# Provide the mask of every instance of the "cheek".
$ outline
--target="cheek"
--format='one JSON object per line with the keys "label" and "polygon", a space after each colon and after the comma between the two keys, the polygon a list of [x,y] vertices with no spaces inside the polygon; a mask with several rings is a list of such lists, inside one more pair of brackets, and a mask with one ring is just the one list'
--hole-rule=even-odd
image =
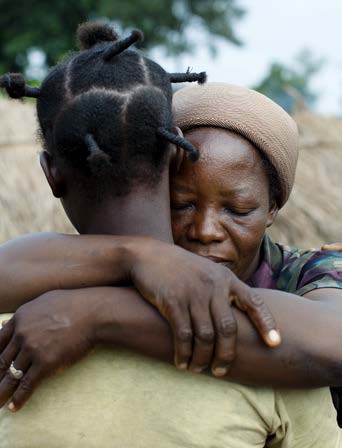
{"label": "cheek", "polygon": [[266,230],[266,222],[265,215],[257,213],[247,218],[249,219],[231,220],[227,228],[231,238],[235,243],[235,245],[238,250],[241,259],[252,259],[258,251]]}

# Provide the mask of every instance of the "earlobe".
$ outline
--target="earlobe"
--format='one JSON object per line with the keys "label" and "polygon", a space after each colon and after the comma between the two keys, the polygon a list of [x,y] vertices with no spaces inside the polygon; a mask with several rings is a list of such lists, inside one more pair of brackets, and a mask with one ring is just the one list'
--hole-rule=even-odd
{"label": "earlobe", "polygon": [[268,215],[267,224],[266,222],[266,227],[270,227],[273,223],[277,216],[278,212],[278,207],[275,201],[273,201],[270,208]]}
{"label": "earlobe", "polygon": [[43,171],[53,194],[57,198],[62,198],[65,194],[65,184],[64,179],[60,170],[56,164],[54,158],[46,151],[42,151],[40,155],[40,163]]}

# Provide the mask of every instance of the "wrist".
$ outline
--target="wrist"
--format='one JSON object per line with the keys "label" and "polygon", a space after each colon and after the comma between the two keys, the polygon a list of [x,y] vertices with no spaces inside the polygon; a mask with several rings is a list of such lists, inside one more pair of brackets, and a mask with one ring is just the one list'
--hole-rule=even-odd
{"label": "wrist", "polygon": [[154,240],[148,237],[128,237],[122,245],[122,257],[124,266],[123,268],[128,279],[130,284],[132,284],[134,275],[134,271],[136,267],[148,260],[149,249]]}
{"label": "wrist", "polygon": [[106,272],[110,270],[106,276],[110,274],[111,281],[106,285],[130,284],[131,271],[134,264],[136,243],[137,237],[114,237],[109,245],[106,241],[106,255],[102,256],[101,257],[100,261],[104,261],[103,267]]}

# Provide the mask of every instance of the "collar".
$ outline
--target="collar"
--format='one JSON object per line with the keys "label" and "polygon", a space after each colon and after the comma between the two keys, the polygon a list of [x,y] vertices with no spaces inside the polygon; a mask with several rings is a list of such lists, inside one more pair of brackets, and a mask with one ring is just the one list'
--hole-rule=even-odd
{"label": "collar", "polygon": [[265,235],[262,242],[260,253],[260,259],[259,266],[246,283],[250,286],[253,287],[269,289],[276,289],[276,283],[283,265],[284,259],[284,250],[281,245],[275,244],[268,235]]}

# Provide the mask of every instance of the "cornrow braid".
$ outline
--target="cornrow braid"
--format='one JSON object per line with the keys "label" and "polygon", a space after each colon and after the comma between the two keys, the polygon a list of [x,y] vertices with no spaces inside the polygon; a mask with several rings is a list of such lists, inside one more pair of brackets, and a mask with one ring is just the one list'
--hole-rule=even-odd
{"label": "cornrow braid", "polygon": [[0,88],[5,88],[8,94],[11,98],[18,99],[25,97],[39,98],[40,92],[40,88],[31,87],[27,85],[23,75],[19,73],[8,73],[0,77]]}
{"label": "cornrow braid", "polygon": [[122,52],[128,48],[133,44],[139,41],[142,41],[144,37],[142,32],[139,30],[132,30],[131,35],[124,39],[122,39],[113,43],[112,43],[110,47],[104,51],[103,56],[104,61],[108,61],[116,55]]}
{"label": "cornrow braid", "polygon": [[93,135],[91,134],[87,134],[84,140],[87,147],[89,151],[89,156],[87,157],[87,161],[90,162],[97,158],[105,159],[109,161],[110,161],[110,156],[100,149]]}
{"label": "cornrow braid", "polygon": [[161,127],[157,129],[157,135],[174,144],[179,147],[183,148],[189,155],[190,159],[194,162],[198,160],[199,156],[199,151],[188,141],[182,137],[164,128]]}
{"label": "cornrow braid", "polygon": [[86,160],[91,171],[94,175],[104,175],[110,172],[112,168],[110,157],[109,155],[100,149],[93,135],[91,134],[86,134],[84,141],[87,147],[89,154],[86,159]]}
{"label": "cornrow braid", "polygon": [[142,185],[153,187],[159,183],[166,167],[169,142],[183,148],[192,160],[198,160],[199,153],[189,142],[173,133],[172,100],[172,86],[170,81],[205,81],[205,73],[169,74],[157,63],[129,47],[142,38],[142,33],[136,30],[127,38],[121,40],[111,25],[105,22],[89,22],[81,25],[78,30],[78,40],[81,51],[71,54],[51,70],[38,89],[28,87],[23,76],[18,74],[6,75],[0,78],[0,86],[6,88],[9,95],[15,98],[30,96],[37,98],[37,113],[44,147],[59,163],[72,168],[78,184],[90,198],[102,198],[104,193],[117,197],[128,194],[135,186]]}
{"label": "cornrow braid", "polygon": [[207,81],[207,76],[206,72],[194,73],[190,73],[189,69],[186,73],[173,73],[169,74],[170,82],[174,83],[193,82],[198,82],[198,84],[203,84]]}

